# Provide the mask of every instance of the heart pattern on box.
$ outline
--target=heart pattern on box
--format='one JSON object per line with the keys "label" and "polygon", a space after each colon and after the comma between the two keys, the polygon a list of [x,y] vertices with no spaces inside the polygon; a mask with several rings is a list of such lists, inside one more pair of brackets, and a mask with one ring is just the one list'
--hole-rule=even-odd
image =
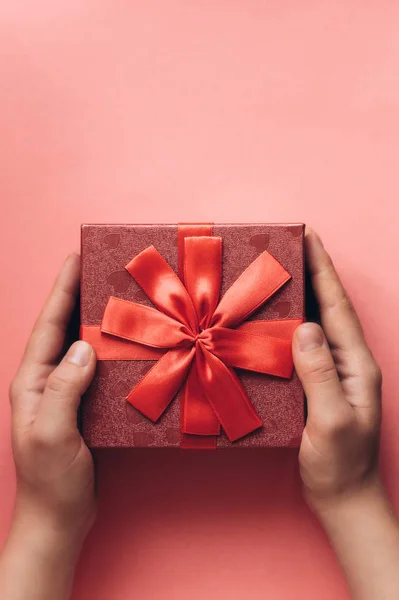
{"label": "heart pattern on box", "polygon": [[119,380],[115,385],[113,388],[113,393],[115,397],[126,397],[130,391],[131,388],[126,382]]}
{"label": "heart pattern on box", "polygon": [[100,322],[101,322],[103,316],[104,310],[104,306],[96,305],[91,308],[90,313],[91,317],[96,320]]}
{"label": "heart pattern on box", "polygon": [[288,229],[293,237],[300,237],[302,233],[303,228],[302,225],[297,225],[299,226],[293,226],[288,228]]}
{"label": "heart pattern on box", "polygon": [[155,363],[152,361],[144,365],[140,372],[141,377],[144,377],[152,367]]}
{"label": "heart pattern on box", "polygon": [[109,249],[114,249],[118,247],[120,240],[120,234],[116,233],[112,233],[105,236],[103,242],[107,245]]}
{"label": "heart pattern on box", "polygon": [[125,399],[123,399],[126,411],[126,416],[128,421],[131,423],[136,425],[145,422],[145,417],[135,409],[132,405],[125,401]]}
{"label": "heart pattern on box", "polygon": [[84,247],[85,256],[86,255],[93,253],[95,250],[95,248],[91,245],[87,243],[86,243]]}
{"label": "heart pattern on box", "polygon": [[137,301],[149,299],[145,293],[142,289],[138,289],[135,293],[134,296],[134,300]]}
{"label": "heart pattern on box", "polygon": [[253,247],[260,253],[268,249],[270,241],[270,235],[266,233],[260,233],[251,237],[249,241],[249,245]]}
{"label": "heart pattern on box", "polygon": [[128,289],[132,281],[130,274],[125,270],[116,271],[107,276],[107,283],[114,287],[114,292],[121,293],[125,293]]}
{"label": "heart pattern on box", "polygon": [[175,428],[168,428],[166,431],[166,435],[167,441],[171,444],[179,445],[181,437],[181,433],[179,429]]}
{"label": "heart pattern on box", "polygon": [[154,435],[149,432],[134,432],[133,437],[134,442],[135,446],[144,447],[148,446],[154,443],[155,439]]}
{"label": "heart pattern on box", "polygon": [[279,318],[285,318],[289,316],[291,309],[291,303],[288,301],[283,301],[276,303],[273,307],[273,309],[277,314]]}
{"label": "heart pattern on box", "polygon": [[96,372],[97,373],[99,377],[107,377],[112,370],[116,368],[115,361],[97,361]]}

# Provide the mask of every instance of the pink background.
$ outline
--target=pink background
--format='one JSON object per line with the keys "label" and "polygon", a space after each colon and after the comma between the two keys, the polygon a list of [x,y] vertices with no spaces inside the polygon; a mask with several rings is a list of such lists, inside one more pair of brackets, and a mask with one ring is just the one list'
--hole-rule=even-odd
{"label": "pink background", "polygon": [[[13,503],[14,475],[10,451],[7,389],[34,318],[66,253],[78,247],[80,222],[273,221],[306,221],[320,231],[360,312],[371,346],[382,366],[385,379],[385,415],[382,456],[384,475],[395,505],[399,507],[399,454],[397,386],[398,344],[393,341],[399,325],[397,261],[399,241],[397,222],[399,131],[399,6],[395,0],[278,1],[244,0],[153,1],[74,0],[2,1],[0,5],[0,181],[2,214],[1,227],[1,364],[0,467],[1,471],[0,536],[5,537]],[[106,452],[98,455],[100,514],[79,566],[74,600],[123,600],[134,596],[143,600],[264,599],[327,600],[348,598],[345,585],[324,536],[301,500],[295,450],[201,454],[156,451]]]}

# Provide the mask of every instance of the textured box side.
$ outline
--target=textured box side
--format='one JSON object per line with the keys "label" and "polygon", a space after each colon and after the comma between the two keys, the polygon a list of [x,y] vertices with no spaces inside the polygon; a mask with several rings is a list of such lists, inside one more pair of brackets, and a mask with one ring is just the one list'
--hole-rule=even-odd
{"label": "textured box side", "polygon": [[[131,258],[151,244],[157,248],[173,269],[177,272],[177,225],[82,225],[81,324],[99,326],[108,297],[112,295],[151,306],[151,302],[124,268]],[[156,425],[150,422],[127,403],[124,398],[152,365],[152,361],[99,361],[94,380],[83,400],[82,409],[83,436],[90,447],[129,446],[179,446],[180,437],[179,403],[177,397]],[[248,265],[265,249],[272,253],[292,275],[292,279],[251,318],[256,319],[304,318],[304,270],[303,243],[304,225],[298,224],[216,224],[212,233],[223,237],[223,264],[222,295]],[[295,372],[290,381],[259,374],[240,371],[239,376],[264,423],[261,429],[232,445],[223,434],[218,439],[218,447],[298,446],[304,423],[303,392]]]}

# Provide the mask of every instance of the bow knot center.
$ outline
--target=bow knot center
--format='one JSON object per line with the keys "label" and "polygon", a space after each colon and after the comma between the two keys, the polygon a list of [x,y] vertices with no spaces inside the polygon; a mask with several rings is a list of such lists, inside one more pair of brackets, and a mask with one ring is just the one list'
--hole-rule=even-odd
{"label": "bow knot center", "polygon": [[211,344],[212,336],[211,328],[208,328],[201,331],[193,337],[193,341],[195,346],[202,344],[209,349],[211,348]]}

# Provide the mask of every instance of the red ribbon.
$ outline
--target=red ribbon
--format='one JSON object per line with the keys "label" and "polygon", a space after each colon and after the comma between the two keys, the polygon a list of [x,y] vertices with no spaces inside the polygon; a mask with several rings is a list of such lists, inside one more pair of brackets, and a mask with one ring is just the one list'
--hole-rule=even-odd
{"label": "red ribbon", "polygon": [[99,359],[140,360],[159,359],[127,397],[128,402],[152,421],[157,421],[181,389],[181,415],[182,447],[215,447],[221,425],[230,441],[235,441],[260,427],[262,423],[233,368],[239,368],[285,378],[291,378],[293,368],[291,342],[293,332],[302,320],[244,321],[290,279],[290,275],[274,257],[266,251],[259,255],[239,277],[219,301],[222,271],[222,238],[211,236],[211,226],[179,226],[179,278],[155,248],[151,246],[139,254],[125,267],[149,297],[155,308],[113,297],[109,298],[100,327],[81,326],[82,338],[93,344]]}

